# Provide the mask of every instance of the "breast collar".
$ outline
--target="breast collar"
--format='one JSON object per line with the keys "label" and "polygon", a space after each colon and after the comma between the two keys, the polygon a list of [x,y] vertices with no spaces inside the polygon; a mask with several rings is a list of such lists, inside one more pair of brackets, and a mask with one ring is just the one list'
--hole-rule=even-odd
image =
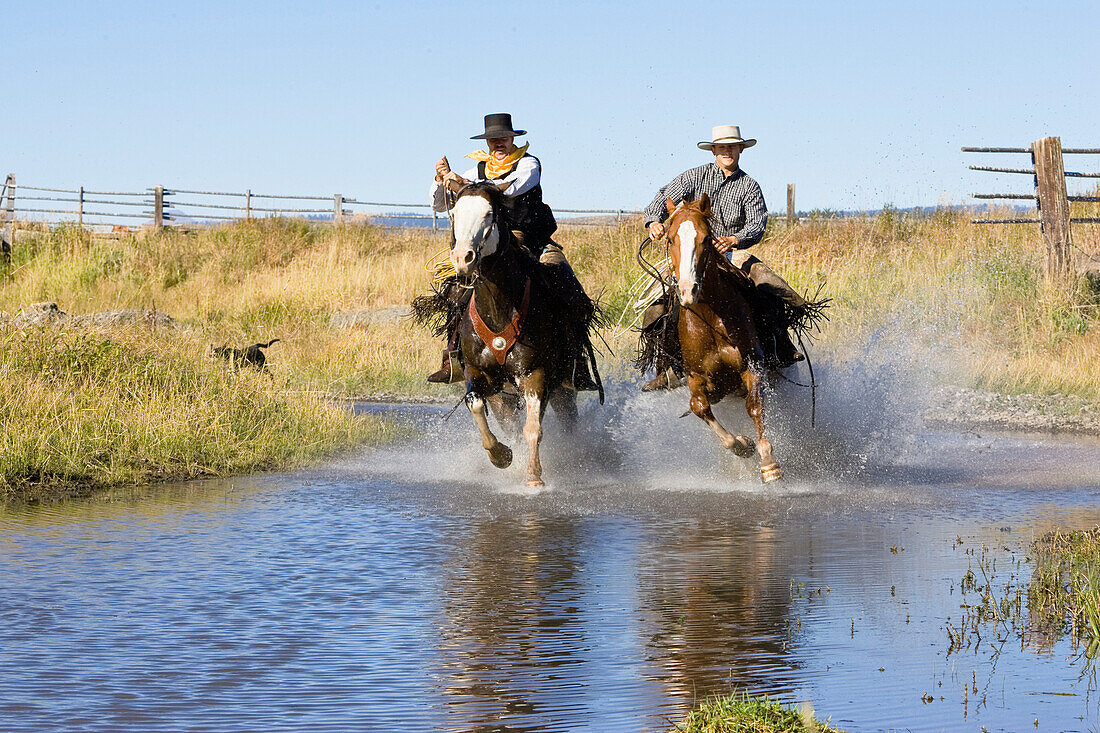
{"label": "breast collar", "polygon": [[483,320],[476,308],[476,298],[471,296],[469,302],[468,313],[474,329],[478,336],[492,353],[500,365],[504,365],[507,355],[516,342],[522,330],[528,311],[531,286],[531,278],[527,277],[524,292],[521,303],[512,320],[502,332],[498,333],[492,331]]}

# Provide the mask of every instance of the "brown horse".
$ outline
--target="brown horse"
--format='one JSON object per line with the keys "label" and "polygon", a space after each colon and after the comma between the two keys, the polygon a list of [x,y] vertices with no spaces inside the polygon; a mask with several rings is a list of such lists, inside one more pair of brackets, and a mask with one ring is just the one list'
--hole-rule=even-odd
{"label": "brown horse", "polygon": [[[771,444],[764,435],[765,425],[762,391],[764,384],[764,355],[747,296],[752,284],[737,268],[730,266],[714,246],[707,223],[710,210],[709,198],[705,195],[698,201],[681,203],[678,208],[670,198],[665,202],[670,216],[667,225],[670,254],[678,285],[679,310],[678,331],[692,411],[712,429],[726,448],[743,458],[759,451],[761,476],[765,483],[782,478],[782,471],[772,457]],[[730,434],[715,417],[710,406],[730,394],[742,397],[758,434],[755,443],[746,436]]]}
{"label": "brown horse", "polygon": [[[467,185],[458,192],[453,209],[453,244],[450,257],[457,274],[445,287],[450,291],[464,292],[463,298],[442,292],[414,300],[413,309],[418,319],[426,323],[446,309],[446,319],[458,318],[458,334],[466,386],[466,401],[492,464],[503,469],[512,463],[512,451],[493,434],[487,420],[486,403],[500,420],[507,419],[518,405],[516,400],[509,400],[502,390],[514,388],[520,393],[526,413],[523,434],[530,450],[525,480],[528,486],[543,486],[539,448],[542,437],[542,420],[548,403],[570,424],[576,417],[576,394],[562,384],[572,380],[577,359],[588,359],[596,385],[600,383],[590,339],[576,334],[588,334],[596,319],[596,305],[580,289],[567,265],[543,265],[518,241],[507,222],[503,196],[498,186],[484,182]],[[603,402],[602,384],[598,391]]]}

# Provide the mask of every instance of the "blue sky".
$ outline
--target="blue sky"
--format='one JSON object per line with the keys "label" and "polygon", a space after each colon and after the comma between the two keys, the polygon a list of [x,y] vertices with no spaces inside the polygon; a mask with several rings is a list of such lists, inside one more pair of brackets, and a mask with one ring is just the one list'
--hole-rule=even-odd
{"label": "blue sky", "polygon": [[[761,182],[770,210],[785,210],[786,183],[796,183],[798,209],[859,209],[969,203],[973,191],[1027,191],[1030,179],[967,171],[967,164],[1025,164],[1024,157],[961,154],[962,145],[1025,146],[1041,136],[1059,135],[1065,147],[1100,147],[1100,74],[1096,72],[1100,2],[934,2],[652,3],[516,2],[110,3],[14,2],[3,13],[5,62],[0,69],[0,169],[31,185],[131,191],[155,185],[213,190],[346,195],[373,201],[425,202],[435,159],[444,154],[459,168],[486,113],[508,111],[543,164],[545,200],[557,208],[642,208],[675,173],[713,159],[695,146],[717,124],[736,124],[760,142],[741,157],[742,167]],[[1096,155],[1069,159],[1068,170],[1100,170]]]}

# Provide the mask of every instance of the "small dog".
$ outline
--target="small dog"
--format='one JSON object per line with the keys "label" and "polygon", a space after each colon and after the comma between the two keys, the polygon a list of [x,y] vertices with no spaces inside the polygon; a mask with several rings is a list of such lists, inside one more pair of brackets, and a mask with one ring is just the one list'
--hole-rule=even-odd
{"label": "small dog", "polygon": [[266,365],[266,357],[262,350],[281,340],[276,338],[266,343],[259,343],[240,349],[226,346],[218,347],[211,345],[210,350],[210,356],[211,360],[223,359],[230,362],[237,368],[248,366],[255,368],[264,373],[272,374]]}

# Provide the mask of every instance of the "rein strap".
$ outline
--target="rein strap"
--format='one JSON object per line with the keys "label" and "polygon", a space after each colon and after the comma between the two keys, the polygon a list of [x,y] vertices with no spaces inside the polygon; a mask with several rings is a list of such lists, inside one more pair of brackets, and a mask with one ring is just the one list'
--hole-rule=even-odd
{"label": "rein strap", "polygon": [[471,296],[469,302],[468,313],[474,329],[478,336],[493,354],[500,365],[504,365],[507,355],[516,342],[522,330],[528,311],[531,287],[531,280],[528,276],[521,303],[514,317],[507,327],[500,333],[493,332],[484,321],[478,312],[475,304],[476,298]]}

